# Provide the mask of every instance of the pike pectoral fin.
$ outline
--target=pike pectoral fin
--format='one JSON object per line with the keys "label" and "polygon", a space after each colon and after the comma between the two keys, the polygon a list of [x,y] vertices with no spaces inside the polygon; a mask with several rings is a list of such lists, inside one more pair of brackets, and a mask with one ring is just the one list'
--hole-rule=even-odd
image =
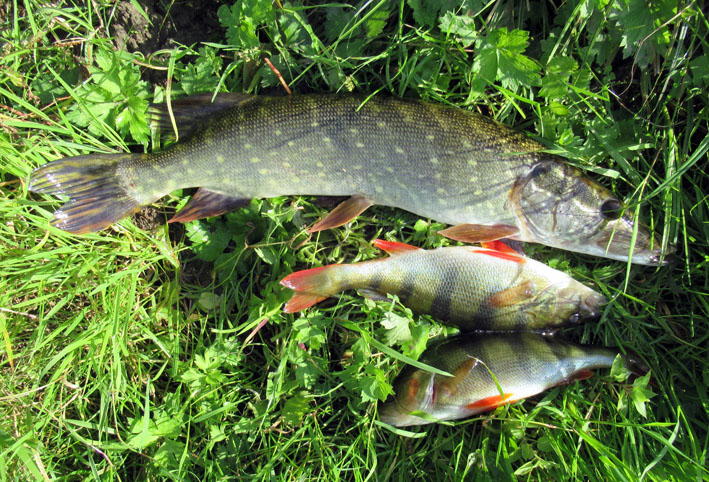
{"label": "pike pectoral fin", "polygon": [[417,247],[403,243],[384,240],[380,239],[376,239],[373,243],[375,247],[376,247],[384,251],[390,255],[394,255],[412,251],[417,251],[422,249]]}
{"label": "pike pectoral fin", "polygon": [[492,225],[460,224],[438,232],[440,234],[450,239],[462,242],[471,243],[492,241],[517,234],[519,231],[517,227],[503,224]]}
{"label": "pike pectoral fin", "polygon": [[162,132],[173,132],[173,127],[170,112],[171,111],[181,138],[192,132],[199,123],[215,113],[244,103],[253,99],[251,95],[235,93],[221,93],[214,96],[210,94],[203,94],[171,100],[169,109],[167,103],[150,104],[148,112],[150,117],[151,126]]}
{"label": "pike pectoral fin", "polygon": [[341,226],[354,219],[374,203],[370,200],[362,196],[356,195],[343,202],[316,224],[307,230],[308,234]]}
{"label": "pike pectoral fin", "polygon": [[215,193],[204,188],[200,188],[192,197],[186,205],[168,221],[169,223],[178,222],[186,222],[198,219],[219,215],[227,212],[247,204],[251,200],[222,194]]}
{"label": "pike pectoral fin", "polygon": [[510,393],[504,393],[485,398],[469,404],[465,406],[469,409],[483,411],[491,410],[503,404],[513,402],[512,398],[514,394]]}
{"label": "pike pectoral fin", "polygon": [[497,308],[502,308],[516,305],[528,300],[533,297],[533,282],[529,280],[519,284],[498,292],[490,297],[487,302],[489,306]]}

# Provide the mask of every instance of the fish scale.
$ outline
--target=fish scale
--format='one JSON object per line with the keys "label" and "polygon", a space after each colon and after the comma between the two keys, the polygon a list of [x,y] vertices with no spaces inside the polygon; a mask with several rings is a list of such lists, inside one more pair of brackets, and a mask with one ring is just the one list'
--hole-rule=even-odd
{"label": "fish scale", "polygon": [[[62,159],[41,167],[33,173],[29,187],[34,191],[68,196],[70,201],[54,214],[53,225],[71,232],[82,233],[98,230],[177,189],[196,187],[201,189],[175,219],[185,221],[220,214],[247,199],[291,195],[354,196],[309,231],[344,225],[373,203],[399,208],[454,226],[440,233],[463,242],[485,241],[507,237],[627,261],[631,240],[635,239],[633,262],[658,265],[662,255],[646,227],[638,227],[619,199],[562,160],[545,152],[541,144],[492,120],[461,109],[427,102],[375,96],[313,94],[289,97],[218,96],[213,105],[206,98],[174,100],[172,106],[179,131],[188,134],[163,151],[146,154],[93,154]],[[162,124],[170,125],[166,109],[160,108],[158,116]]]}
{"label": "fish scale", "polygon": [[[387,423],[398,426],[426,424],[432,421],[418,416],[411,412],[422,412],[437,420],[454,420],[493,409],[500,405],[533,396],[555,386],[591,376],[590,370],[612,366],[618,351],[601,347],[578,345],[553,337],[530,333],[517,333],[504,335],[482,334],[458,336],[433,345],[421,356],[421,362],[451,374],[451,377],[435,374],[410,366],[405,368],[394,383],[395,396],[379,409],[380,418]],[[649,370],[633,353],[622,357],[625,368],[638,375],[644,374]]]}
{"label": "fish scale", "polygon": [[350,289],[358,289],[383,298],[387,293],[397,295],[401,303],[417,313],[427,313],[438,319],[455,325],[465,330],[494,330],[499,331],[548,329],[565,323],[584,320],[599,315],[599,305],[606,300],[599,294],[563,273],[531,259],[486,248],[452,247],[424,250],[403,244],[377,240],[375,244],[393,255],[389,258],[344,265],[332,265],[294,273],[283,279],[280,284],[297,291],[284,311],[298,311],[339,292]]}
{"label": "fish scale", "polygon": [[[237,197],[256,198],[295,194],[342,195],[361,194],[382,205],[405,208],[449,223],[462,216],[468,217],[480,200],[472,202],[478,188],[487,185],[485,198],[500,198],[500,191],[511,184],[519,168],[539,160],[536,153],[515,155],[515,169],[508,169],[495,155],[502,143],[490,143],[489,129],[481,128],[491,122],[479,117],[459,116],[446,128],[438,117],[460,113],[457,109],[418,103],[375,99],[366,103],[359,115],[345,116],[342,112],[355,112],[362,99],[354,97],[303,96],[292,99],[289,110],[283,110],[281,99],[258,98],[237,111],[230,111],[214,120],[187,142],[177,144],[174,148],[136,160],[131,167],[134,177],[155,176],[154,186],[162,186],[171,181],[178,186],[197,185],[213,191]],[[192,165],[210,166],[205,168],[153,174],[154,168],[183,158],[190,159]],[[513,222],[513,217],[500,206],[486,208],[487,214],[477,216],[482,222],[495,221]],[[465,168],[471,157],[470,149],[462,148],[462,139],[477,147],[475,172],[466,179],[454,174]],[[154,188],[138,194],[142,199],[147,196],[158,197],[165,194]],[[446,188],[442,192],[430,191],[432,179]],[[214,151],[231,162],[215,163]],[[450,206],[450,214],[435,210],[438,205]],[[420,142],[428,136],[432,137],[422,150]],[[403,112],[407,112],[410,120],[405,122]],[[481,153],[490,152],[488,160]]]}
{"label": "fish scale", "polygon": [[[386,293],[399,294],[400,279],[414,281],[414,288],[411,294],[402,293],[401,302],[417,313],[427,313],[438,319],[445,320],[468,329],[484,329],[492,327],[499,330],[530,329],[544,328],[566,320],[568,313],[559,320],[552,316],[538,320],[531,320],[527,310],[530,306],[523,303],[513,303],[503,308],[491,307],[487,302],[491,295],[505,290],[520,282],[523,271],[518,264],[492,257],[478,256],[487,262],[474,262],[474,255],[469,248],[462,247],[438,250],[414,252],[407,255],[392,256],[386,263],[359,263],[345,266],[338,270],[338,277],[343,280],[340,288],[367,287],[369,277],[379,276],[385,279],[379,284],[379,290]],[[535,302],[530,301],[531,306],[537,306]],[[539,279],[538,284],[546,284]]]}

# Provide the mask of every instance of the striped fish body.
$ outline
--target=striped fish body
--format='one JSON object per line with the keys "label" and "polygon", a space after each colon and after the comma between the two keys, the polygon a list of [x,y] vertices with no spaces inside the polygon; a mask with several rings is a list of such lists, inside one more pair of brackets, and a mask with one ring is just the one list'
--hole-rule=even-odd
{"label": "striped fish body", "polygon": [[565,274],[524,256],[485,248],[462,246],[425,250],[402,244],[378,240],[374,244],[392,253],[392,257],[348,265],[334,265],[294,273],[283,280],[281,284],[297,291],[285,308],[286,312],[298,311],[322,299],[348,289],[358,289],[368,294],[374,293],[385,297],[387,293],[397,295],[401,303],[418,313],[427,313],[438,319],[455,325],[464,330],[489,330],[496,331],[541,330],[594,317],[599,313],[599,305],[606,301],[601,295]]}
{"label": "striped fish body", "polygon": [[[218,214],[234,207],[240,200],[288,195],[354,196],[359,202],[317,229],[342,225],[372,204],[396,207],[457,227],[444,235],[463,241],[482,241],[509,237],[626,261],[635,222],[623,210],[621,201],[560,159],[543,151],[543,146],[523,134],[468,111],[430,103],[375,96],[367,100],[359,96],[307,95],[290,97],[238,97],[232,102],[218,103],[209,116],[190,119],[189,102],[174,103],[180,127],[183,118],[191,127],[189,136],[164,151],[147,154],[88,155],[58,160],[33,172],[30,190],[69,196],[70,202],[54,214],[53,225],[78,234],[100,229],[177,189],[199,187],[202,191],[191,202],[189,213],[178,213],[178,221]],[[633,261],[656,265],[660,256],[645,227],[635,231],[636,240]]]}
{"label": "striped fish body", "polygon": [[[463,418],[538,394],[554,386],[589,377],[592,369],[610,367],[618,352],[610,349],[578,345],[534,333],[519,333],[504,335],[470,335],[455,337],[428,349],[420,361],[454,375],[447,377],[408,366],[395,380],[395,397],[380,408],[380,417],[384,422],[397,426],[426,424],[433,420],[451,420]],[[638,374],[648,371],[642,363],[627,356],[624,360],[627,367]],[[424,412],[424,419],[411,412]]]}

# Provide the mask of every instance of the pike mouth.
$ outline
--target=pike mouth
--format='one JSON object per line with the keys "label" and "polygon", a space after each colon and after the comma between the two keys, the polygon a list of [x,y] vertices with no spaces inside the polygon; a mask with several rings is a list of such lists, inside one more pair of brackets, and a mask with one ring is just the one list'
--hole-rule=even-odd
{"label": "pike mouth", "polygon": [[[677,256],[673,254],[675,250],[675,246],[670,245],[664,250],[661,248],[651,248],[652,245],[659,246],[660,242],[654,243],[648,228],[641,224],[637,234],[631,260],[633,263],[656,266],[672,264],[676,261]],[[632,233],[622,233],[619,228],[614,234],[612,229],[607,229],[601,232],[595,244],[601,251],[603,256],[608,257],[622,261],[627,261],[630,256]],[[628,229],[632,230],[632,226]]]}

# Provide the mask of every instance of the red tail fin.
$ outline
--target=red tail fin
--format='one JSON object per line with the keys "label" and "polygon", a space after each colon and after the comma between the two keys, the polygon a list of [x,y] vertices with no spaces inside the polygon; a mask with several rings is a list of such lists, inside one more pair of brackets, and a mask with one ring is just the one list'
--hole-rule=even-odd
{"label": "red tail fin", "polygon": [[332,268],[341,265],[336,264],[295,272],[282,279],[280,284],[297,292],[284,307],[284,312],[290,313],[294,312],[301,311],[319,302],[340,291],[334,284],[332,278]]}
{"label": "red tail fin", "polygon": [[289,301],[285,305],[282,312],[289,313],[293,313],[305,310],[307,308],[314,305],[328,297],[326,296],[321,296],[308,293],[295,293]]}

